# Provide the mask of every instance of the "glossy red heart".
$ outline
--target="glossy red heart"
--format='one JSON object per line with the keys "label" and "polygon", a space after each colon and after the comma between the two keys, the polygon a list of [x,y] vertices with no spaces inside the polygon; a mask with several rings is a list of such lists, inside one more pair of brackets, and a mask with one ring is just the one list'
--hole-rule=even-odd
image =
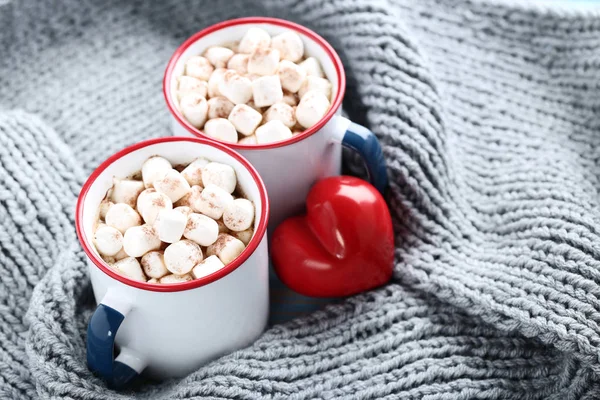
{"label": "glossy red heart", "polygon": [[303,295],[317,297],[338,297],[352,295],[384,284],[391,278],[394,258],[394,241],[391,217],[387,205],[379,192],[366,181],[351,176],[338,176],[323,179],[315,184],[306,199],[307,215],[287,218],[274,232],[271,247],[271,254],[277,276],[291,289]]}

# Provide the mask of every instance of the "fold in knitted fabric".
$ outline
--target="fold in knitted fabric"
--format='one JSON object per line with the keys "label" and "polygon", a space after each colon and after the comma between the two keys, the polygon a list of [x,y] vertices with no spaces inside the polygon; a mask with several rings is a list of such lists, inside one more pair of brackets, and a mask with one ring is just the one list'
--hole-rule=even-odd
{"label": "fold in knitted fabric", "polygon": [[[0,221],[0,398],[22,399],[41,398],[102,399],[140,398],[407,399],[590,399],[599,397],[600,244],[598,228],[599,85],[600,16],[503,5],[495,2],[456,0],[290,1],[201,3],[193,2],[1,2],[0,13]],[[146,382],[128,392],[114,393],[88,371],[85,362],[85,326],[94,307],[83,254],[76,239],[73,224],[74,203],[83,180],[100,161],[126,145],[170,132],[160,85],[164,66],[175,47],[187,36],[213,22],[249,14],[281,16],[308,26],[329,39],[343,59],[349,83],[344,108],[351,118],[370,127],[382,141],[390,176],[390,189],[387,199],[394,221],[397,248],[394,278],[390,284],[303,318],[271,328],[253,345],[217,360],[185,378],[165,383]]]}

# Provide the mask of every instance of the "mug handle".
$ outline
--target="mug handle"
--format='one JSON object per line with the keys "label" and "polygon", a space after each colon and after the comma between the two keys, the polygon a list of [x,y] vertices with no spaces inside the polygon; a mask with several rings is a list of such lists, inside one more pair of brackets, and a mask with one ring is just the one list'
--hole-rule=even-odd
{"label": "mug handle", "polygon": [[128,313],[131,309],[131,303],[109,289],[96,309],[89,322],[87,332],[87,362],[90,370],[104,379],[110,387],[117,389],[126,385],[139,375],[146,365],[145,360],[134,351],[126,347],[121,348],[118,358],[114,359],[114,349],[115,339],[118,329]]}
{"label": "mug handle", "polygon": [[342,135],[339,140],[343,146],[358,152],[365,163],[370,182],[383,196],[388,183],[387,168],[380,143],[375,134],[365,127],[351,121],[344,117],[335,116],[339,128],[335,129]]}

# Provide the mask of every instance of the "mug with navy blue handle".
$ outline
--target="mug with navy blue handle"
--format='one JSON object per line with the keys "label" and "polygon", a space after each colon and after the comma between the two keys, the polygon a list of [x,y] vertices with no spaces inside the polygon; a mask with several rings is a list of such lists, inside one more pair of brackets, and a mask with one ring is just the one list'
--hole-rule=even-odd
{"label": "mug with navy blue handle", "polygon": [[[153,379],[165,379],[185,376],[211,360],[248,345],[258,338],[266,326],[269,312],[269,262],[266,230],[268,225],[269,205],[266,189],[256,170],[241,156],[225,146],[204,139],[165,137],[138,143],[119,152],[102,163],[89,177],[79,195],[75,218],[78,237],[88,259],[89,275],[98,306],[89,322],[87,333],[87,363],[90,369],[110,386],[117,389],[125,386],[142,373]],[[200,157],[230,165],[235,170],[239,187],[255,206],[254,234],[246,248],[235,260],[218,270],[205,272],[206,276],[188,282],[163,284],[136,281],[120,274],[104,261],[95,250],[92,240],[98,221],[98,207],[112,185],[113,177],[125,178],[138,172],[146,159],[155,155],[165,157],[174,165],[185,165]]]}
{"label": "mug with navy blue handle", "polygon": [[200,54],[210,46],[238,41],[251,27],[262,28],[272,36],[288,31],[293,31],[299,35],[303,43],[305,55],[316,58],[321,65],[323,74],[331,83],[330,108],[317,123],[286,140],[264,144],[223,143],[243,155],[257,170],[265,182],[271,203],[269,232],[273,232],[277,225],[290,216],[303,212],[306,197],[313,184],[322,178],[341,174],[342,145],[358,152],[364,161],[372,184],[383,194],[387,185],[387,174],[380,144],[375,135],[367,129],[341,116],[341,108],[346,86],[346,77],[341,59],[331,45],[315,32],[301,25],[281,19],[261,17],[251,17],[225,21],[208,27],[190,37],[176,50],[166,68],[163,84],[165,99],[171,114],[173,135],[200,137],[217,140],[206,135],[187,121],[179,110],[177,96],[178,78],[184,73],[185,63],[190,57]]}

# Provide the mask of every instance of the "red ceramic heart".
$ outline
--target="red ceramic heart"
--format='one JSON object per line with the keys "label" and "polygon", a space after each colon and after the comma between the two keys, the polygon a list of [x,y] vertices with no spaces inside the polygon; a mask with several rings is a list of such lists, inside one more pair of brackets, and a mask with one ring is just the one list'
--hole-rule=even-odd
{"label": "red ceramic heart", "polygon": [[278,226],[273,235],[271,250],[272,259],[278,276],[291,289],[303,295],[317,297],[338,297],[352,295],[384,284],[391,278],[394,254],[394,239],[390,213],[382,196],[372,185],[363,180],[348,176],[337,176],[323,179],[316,183],[311,190],[306,200],[307,214],[303,216],[291,217]]}

